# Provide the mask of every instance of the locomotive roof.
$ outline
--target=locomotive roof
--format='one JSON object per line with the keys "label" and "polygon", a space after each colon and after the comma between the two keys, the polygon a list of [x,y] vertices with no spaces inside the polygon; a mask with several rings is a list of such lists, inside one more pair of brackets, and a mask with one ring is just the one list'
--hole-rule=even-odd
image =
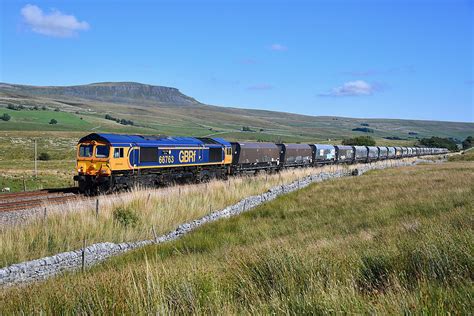
{"label": "locomotive roof", "polygon": [[132,145],[139,146],[209,146],[219,146],[223,145],[230,146],[230,143],[221,138],[204,138],[182,137],[158,136],[134,135],[111,134],[101,133],[92,133],[80,139],[78,143],[89,141],[99,141],[111,144],[113,146],[128,146]]}

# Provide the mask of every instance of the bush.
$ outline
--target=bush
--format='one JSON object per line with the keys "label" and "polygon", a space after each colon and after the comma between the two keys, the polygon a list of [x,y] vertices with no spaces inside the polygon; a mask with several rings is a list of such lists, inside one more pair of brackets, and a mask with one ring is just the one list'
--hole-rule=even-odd
{"label": "bush", "polygon": [[364,126],[366,126],[367,127],[371,125],[368,123],[362,123],[359,125]]}
{"label": "bush", "polygon": [[465,150],[470,148],[474,146],[474,137],[470,136],[468,136],[462,143],[463,149]]}
{"label": "bush", "polygon": [[43,110],[47,110],[47,107],[43,105],[41,108]]}
{"label": "bush", "polygon": [[61,110],[59,108],[55,108],[54,110],[55,112],[59,112]]}
{"label": "bush", "polygon": [[1,120],[5,121],[9,121],[11,118],[11,116],[9,114],[5,113],[0,117]]}
{"label": "bush", "polygon": [[139,218],[137,214],[131,209],[126,207],[119,207],[115,209],[114,208],[113,215],[114,221],[118,222],[121,225],[125,227],[134,227],[138,224],[139,220]]}
{"label": "bush", "polygon": [[420,144],[427,147],[436,148],[434,147],[441,148],[446,148],[451,151],[457,151],[458,149],[456,142],[450,139],[446,138],[434,137],[430,137],[432,138],[424,138],[420,140]]}
{"label": "bush", "polygon": [[365,127],[361,128],[360,127],[352,129],[352,131],[356,131],[368,133],[374,133],[374,130],[370,128]]}
{"label": "bush", "polygon": [[48,153],[44,152],[43,152],[39,154],[38,159],[39,160],[43,161],[47,161],[51,159],[50,155]]}
{"label": "bush", "polygon": [[356,137],[348,139],[344,139],[342,142],[343,145],[364,146],[375,146],[376,142],[372,137],[368,136],[358,136],[360,137]]}
{"label": "bush", "polygon": [[130,120],[122,119],[120,120],[120,124],[125,125],[134,125],[134,122]]}
{"label": "bush", "polygon": [[254,131],[249,127],[247,126],[243,126],[242,129],[242,131],[246,131],[250,132]]}
{"label": "bush", "polygon": [[53,125],[58,123],[59,122],[55,119],[51,119],[49,123],[49,124]]}

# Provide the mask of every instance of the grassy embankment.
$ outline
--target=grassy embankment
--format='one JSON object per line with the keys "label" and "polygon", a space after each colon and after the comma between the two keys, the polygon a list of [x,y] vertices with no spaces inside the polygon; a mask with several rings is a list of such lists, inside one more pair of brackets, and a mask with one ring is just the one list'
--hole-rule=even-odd
{"label": "grassy embankment", "polygon": [[[82,238],[86,238],[89,244],[100,242],[119,242],[152,239],[151,229],[153,224],[158,234],[162,234],[172,230],[180,224],[203,216],[211,211],[223,208],[251,195],[260,194],[277,185],[290,182],[307,175],[343,167],[332,167],[322,168],[312,168],[284,171],[278,174],[239,178],[231,178],[227,181],[213,181],[207,184],[171,187],[155,190],[137,190],[130,193],[104,196],[99,197],[100,211],[97,219],[95,215],[95,200],[84,199],[78,202],[72,202],[66,205],[48,206],[49,215],[46,221],[41,216],[22,226],[5,227],[0,230],[0,266],[6,266],[13,263],[39,258],[57,253],[82,248]],[[122,214],[118,213],[121,208]]]}
{"label": "grassy embankment", "polygon": [[459,154],[453,155],[452,155],[447,159],[452,162],[459,161],[474,161],[474,148],[472,148],[470,149],[465,151]]}
{"label": "grassy embankment", "polygon": [[44,311],[48,313],[223,313],[247,313],[310,314],[326,312],[398,314],[402,313],[469,314],[474,308],[472,296],[474,263],[473,250],[474,166],[472,162],[456,162],[439,165],[424,165],[372,172],[361,177],[319,183],[294,193],[283,196],[241,216],[209,224],[177,241],[141,249],[113,259],[82,274],[72,273],[37,284],[0,291],[0,306],[4,313],[30,313]]}

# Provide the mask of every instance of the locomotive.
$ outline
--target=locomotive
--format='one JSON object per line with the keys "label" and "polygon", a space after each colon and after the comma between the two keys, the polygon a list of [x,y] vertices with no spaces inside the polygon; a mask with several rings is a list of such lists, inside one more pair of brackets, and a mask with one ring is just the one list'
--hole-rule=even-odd
{"label": "locomotive", "polygon": [[221,138],[206,138],[128,135],[93,133],[80,139],[77,148],[77,174],[73,179],[78,182],[80,192],[88,195],[132,188],[137,185],[148,186],[159,186],[175,182],[179,183],[190,182],[205,182],[211,179],[225,179],[229,176],[243,173],[274,172],[287,168],[318,166],[332,164],[368,163],[379,160],[448,153],[448,149],[440,148],[391,147],[329,145],[325,144],[279,144],[259,142],[230,142]]}

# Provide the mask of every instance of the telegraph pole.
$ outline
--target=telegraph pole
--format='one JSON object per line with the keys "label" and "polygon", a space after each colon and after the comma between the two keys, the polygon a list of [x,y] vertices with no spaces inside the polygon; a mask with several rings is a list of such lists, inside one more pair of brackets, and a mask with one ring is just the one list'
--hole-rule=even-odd
{"label": "telegraph pole", "polygon": [[35,138],[34,143],[34,166],[35,178],[37,178],[37,141]]}

